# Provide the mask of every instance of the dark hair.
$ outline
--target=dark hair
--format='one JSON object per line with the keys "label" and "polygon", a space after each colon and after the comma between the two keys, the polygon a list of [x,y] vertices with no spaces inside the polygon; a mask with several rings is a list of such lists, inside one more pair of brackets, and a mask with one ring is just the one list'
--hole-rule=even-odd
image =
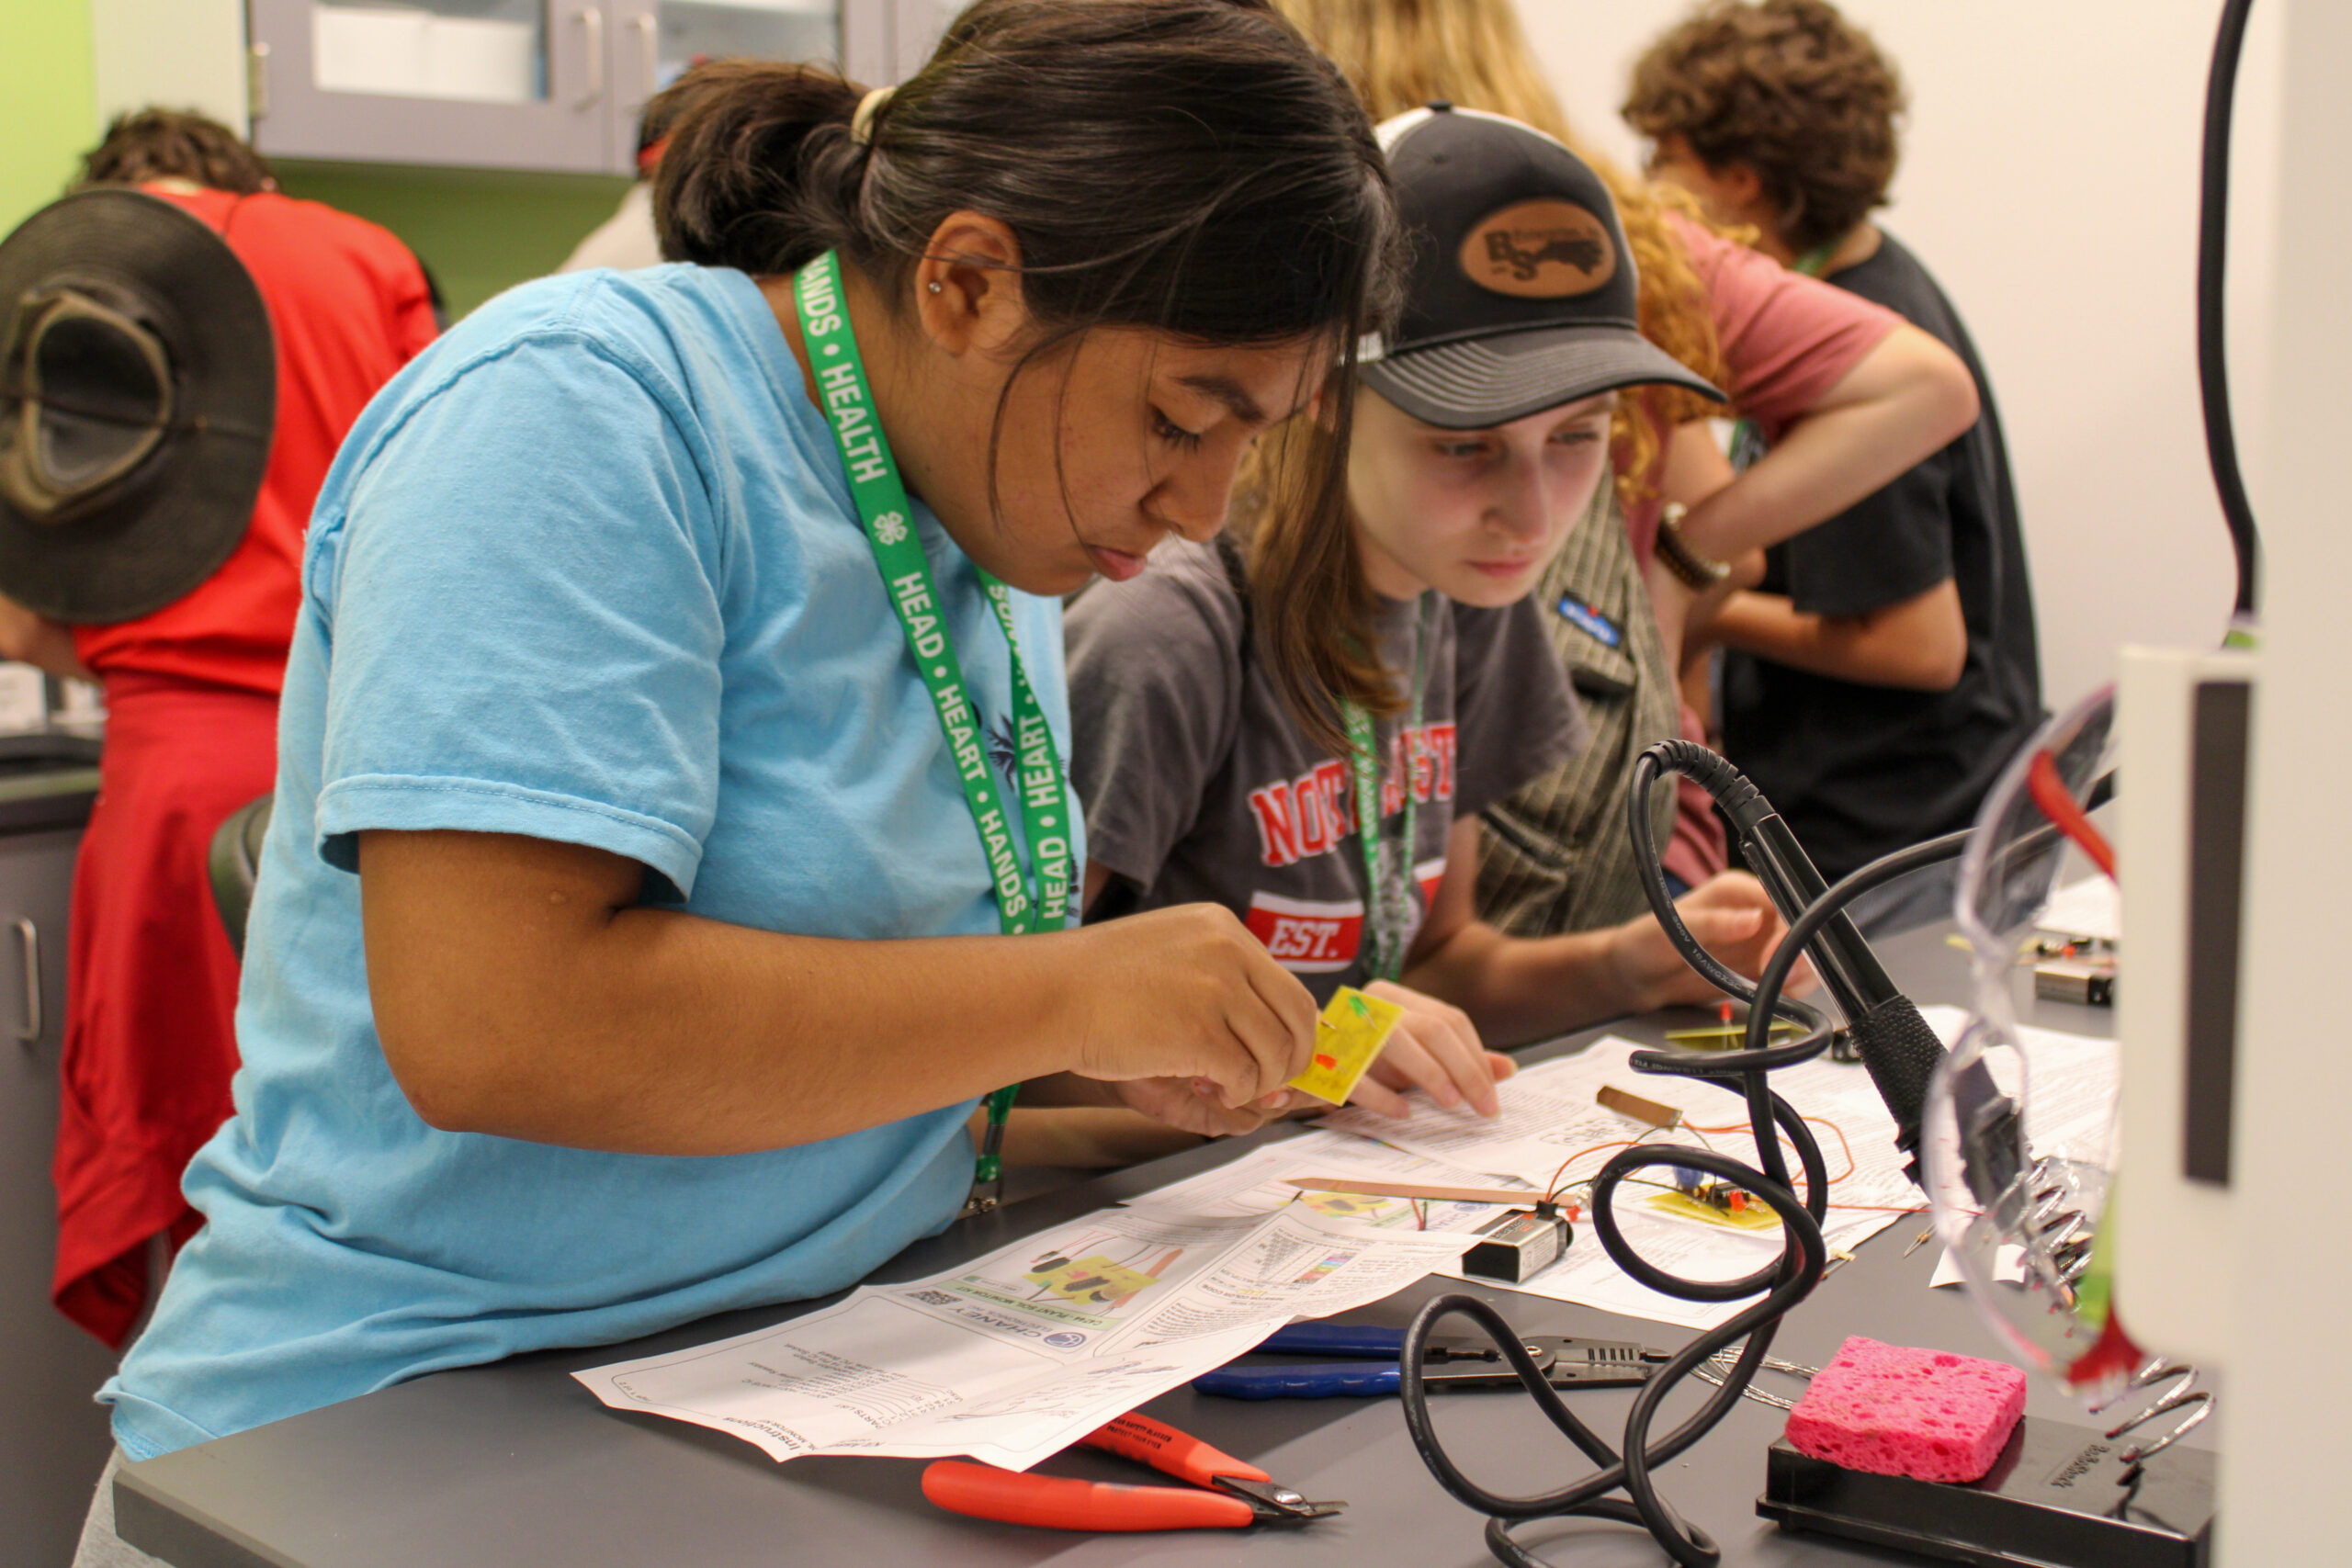
{"label": "dark hair", "polygon": [[742,74],[736,67],[756,65],[754,62],[723,58],[695,63],[647,101],[639,115],[636,152],[641,175],[650,175],[649,155],[663,146],[680,116],[711,91],[724,91]]}
{"label": "dark hair", "polygon": [[1907,106],[1899,75],[1869,37],[1823,0],[1712,0],[1654,43],[1636,64],[1623,118],[1653,140],[1679,134],[1711,168],[1744,164],[1758,175],[1766,198],[1778,212],[1779,238],[1800,254],[1842,238],[1883,203],[1898,158],[1895,120]]}
{"label": "dark hair", "polygon": [[[664,256],[768,276],[796,269],[832,248],[896,299],[942,220],[961,208],[1000,218],[1019,239],[1023,301],[1041,332],[1028,360],[1097,326],[1136,327],[1222,346],[1324,340],[1340,371],[1325,387],[1325,415],[1338,439],[1283,486],[1324,529],[1345,529],[1344,466],[1354,342],[1394,310],[1398,236],[1385,166],[1366,117],[1338,72],[1261,0],[977,0],[952,25],[930,62],[880,107],[865,144],[849,129],[865,89],[822,69],[727,60],[703,68],[704,90],[673,123],[656,181],[655,217]],[[1257,620],[1270,661],[1304,721],[1328,741],[1338,737],[1330,698],[1388,699],[1328,656],[1325,629],[1305,624],[1300,605],[1275,596],[1259,604]]]}
{"label": "dark hair", "polygon": [[108,126],[100,143],[85,155],[77,186],[140,183],[164,178],[182,178],[213,188],[243,194],[254,194],[275,186],[272,172],[261,155],[226,126],[198,113],[151,107],[119,115]]}

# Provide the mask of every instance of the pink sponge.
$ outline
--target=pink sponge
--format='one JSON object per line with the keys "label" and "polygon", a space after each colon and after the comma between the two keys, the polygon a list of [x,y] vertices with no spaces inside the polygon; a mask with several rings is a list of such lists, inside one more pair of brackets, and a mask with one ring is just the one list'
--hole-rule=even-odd
{"label": "pink sponge", "polygon": [[1785,1437],[1800,1452],[1851,1470],[1935,1482],[1973,1482],[1988,1472],[2024,1410],[2027,1377],[2015,1367],[1945,1352],[1892,1347],[1859,1336],[1849,1338],[1792,1409]]}

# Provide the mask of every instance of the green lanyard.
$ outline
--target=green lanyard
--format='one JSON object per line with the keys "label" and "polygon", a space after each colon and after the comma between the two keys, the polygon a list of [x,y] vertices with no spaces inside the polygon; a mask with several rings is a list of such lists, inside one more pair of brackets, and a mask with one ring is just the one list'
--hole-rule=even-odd
{"label": "green lanyard", "polygon": [[1417,841],[1417,807],[1411,761],[1411,734],[1421,728],[1430,643],[1441,604],[1434,592],[1423,592],[1420,601],[1408,715],[1398,738],[1403,804],[1401,832],[1393,855],[1382,827],[1380,776],[1375,728],[1369,713],[1353,701],[1341,701],[1340,710],[1349,744],[1359,840],[1365,868],[1365,906],[1361,949],[1366,969],[1374,978],[1395,981],[1402,973],[1413,916],[1410,890]]}
{"label": "green lanyard", "polygon": [[[1752,420],[1743,417],[1736,423],[1726,448],[1728,457],[1734,470],[1743,472],[1762,457],[1766,449],[1760,431]],[[1810,277],[1819,277],[1823,268],[1850,234],[1850,231],[1808,251],[1792,264],[1790,270]]]}
{"label": "green lanyard", "polygon": [[[992,775],[980,719],[970,700],[902,479],[876,416],[861,357],[842,301],[837,253],[827,252],[796,276],[793,291],[814,380],[839,447],[853,497],[909,650],[934,707],[989,865],[1004,934],[1017,935],[1067,925],[1072,886],[1069,803],[1061,760],[1022,660],[1008,588],[983,570],[978,573],[1009,644],[1018,776],[1017,807],[1035,874],[1034,890],[1012,839],[1001,794]],[[1002,1128],[1019,1088],[1016,1084],[987,1096],[988,1125],[976,1172],[973,1210],[996,1206],[981,1190],[1001,1188]]]}

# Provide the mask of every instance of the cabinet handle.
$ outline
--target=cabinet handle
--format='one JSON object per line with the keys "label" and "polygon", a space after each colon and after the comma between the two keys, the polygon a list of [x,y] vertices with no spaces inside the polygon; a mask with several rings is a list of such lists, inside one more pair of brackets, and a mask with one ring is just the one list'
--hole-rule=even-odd
{"label": "cabinet handle", "polygon": [[605,70],[604,35],[604,17],[601,7],[592,6],[577,12],[577,18],[582,25],[586,41],[587,89],[575,107],[582,110],[594,107],[604,96]]}
{"label": "cabinet handle", "polygon": [[639,33],[645,96],[650,98],[656,90],[660,65],[657,19],[650,11],[638,13],[630,24]]}
{"label": "cabinet handle", "polygon": [[31,919],[17,916],[11,921],[19,939],[25,970],[26,1016],[24,1024],[16,1032],[17,1039],[28,1043],[38,1041],[43,1032],[44,1014],[40,977],[40,957],[38,928]]}

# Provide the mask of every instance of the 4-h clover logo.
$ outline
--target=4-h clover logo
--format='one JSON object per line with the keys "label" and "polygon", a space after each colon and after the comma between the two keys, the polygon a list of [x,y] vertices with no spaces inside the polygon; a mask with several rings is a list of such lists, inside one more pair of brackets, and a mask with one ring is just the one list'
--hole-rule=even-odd
{"label": "4-h clover logo", "polygon": [[880,514],[874,521],[874,531],[878,541],[886,546],[895,546],[907,538],[908,531],[906,520],[900,513],[894,511]]}

